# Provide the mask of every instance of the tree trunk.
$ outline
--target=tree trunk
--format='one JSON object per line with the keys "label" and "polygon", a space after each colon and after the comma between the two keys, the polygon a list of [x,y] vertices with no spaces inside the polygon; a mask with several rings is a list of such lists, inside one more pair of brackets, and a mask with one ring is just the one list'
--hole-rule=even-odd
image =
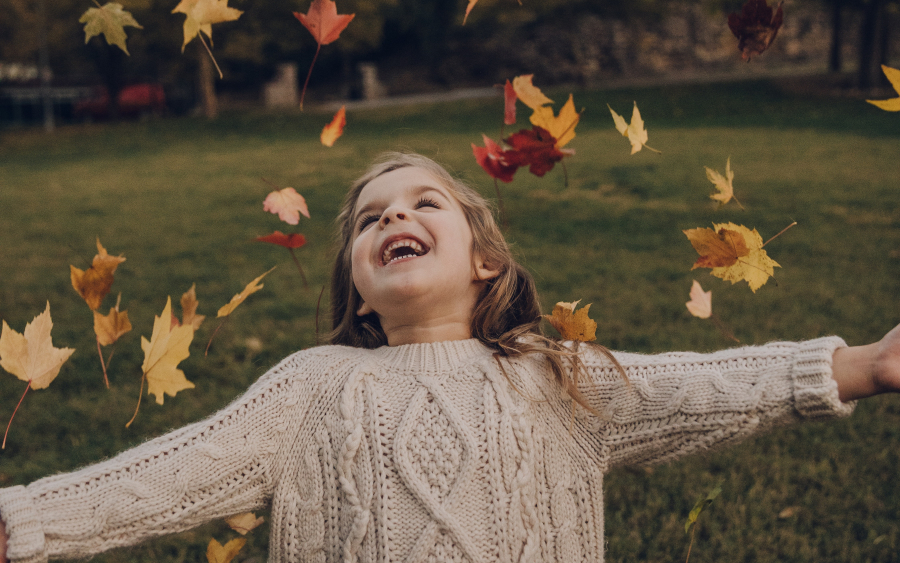
{"label": "tree trunk", "polygon": [[831,40],[829,62],[829,69],[833,72],[840,72],[842,68],[842,47],[843,5],[843,0],[832,0],[831,35]]}
{"label": "tree trunk", "polygon": [[883,0],[870,0],[865,4],[861,28],[859,50],[858,87],[863,90],[867,90],[873,86],[875,73],[875,51],[880,21],[885,16],[883,8],[884,4]]}
{"label": "tree trunk", "polygon": [[218,104],[215,86],[215,70],[209,54],[200,42],[195,42],[199,60],[198,75],[199,89],[201,93],[201,102],[204,116],[209,119],[215,119],[218,114]]}

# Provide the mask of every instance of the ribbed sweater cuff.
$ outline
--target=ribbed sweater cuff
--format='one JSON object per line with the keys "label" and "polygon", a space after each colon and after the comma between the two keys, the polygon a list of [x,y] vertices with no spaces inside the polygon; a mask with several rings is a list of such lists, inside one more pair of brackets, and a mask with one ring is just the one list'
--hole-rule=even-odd
{"label": "ribbed sweater cuff", "polygon": [[847,416],[852,413],[856,405],[855,401],[845,403],[840,400],[836,381],[832,378],[832,360],[834,351],[839,348],[848,346],[841,338],[833,336],[800,342],[792,375],[794,390],[795,407],[800,414],[811,419],[821,419]]}
{"label": "ribbed sweater cuff", "polygon": [[7,558],[11,561],[17,563],[41,563],[47,561],[45,550],[45,539],[42,525],[31,498],[23,486],[16,486],[0,490],[0,517],[4,521],[8,535],[7,552]]}

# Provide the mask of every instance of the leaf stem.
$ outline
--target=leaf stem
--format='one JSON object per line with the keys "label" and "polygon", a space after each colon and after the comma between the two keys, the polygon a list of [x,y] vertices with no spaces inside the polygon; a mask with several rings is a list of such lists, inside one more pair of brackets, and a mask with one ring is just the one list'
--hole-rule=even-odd
{"label": "leaf stem", "polygon": [[143,390],[144,382],[146,378],[146,371],[142,375],[139,393],[139,398],[136,407],[135,411],[132,417],[126,424],[126,428],[130,427],[130,426],[136,418],[142,398],[143,394]]}
{"label": "leaf stem", "polygon": [[773,236],[762,245],[761,248],[765,247],[767,244],[794,226],[798,223],[794,221],[775,235]]}
{"label": "leaf stem", "polygon": [[693,543],[694,541],[694,537],[697,525],[696,521],[692,526],[691,533],[691,538],[689,544],[685,563],[689,563],[689,560]]}
{"label": "leaf stem", "polygon": [[740,344],[740,340],[734,336],[734,334],[729,330],[721,319],[714,313],[712,313],[710,318],[716,326],[721,333],[729,339],[734,341]]}
{"label": "leaf stem", "polygon": [[205,351],[204,356],[208,356],[208,352],[214,338],[225,323],[231,316],[226,316],[219,324],[214,331],[209,341]]}
{"label": "leaf stem", "polygon": [[317,48],[314,57],[312,61],[302,90],[300,102],[300,110],[303,111],[303,103],[309,80],[310,80],[311,74],[321,48],[321,43],[317,43]]}
{"label": "leaf stem", "polygon": [[746,211],[745,207],[741,204],[741,203],[734,195],[732,191],[732,198],[738,205],[741,209],[742,210]]}
{"label": "leaf stem", "polygon": [[96,337],[97,348],[102,367],[105,384],[108,390],[110,387],[107,374],[106,364],[103,357],[102,352],[101,345],[99,341],[99,337]]}
{"label": "leaf stem", "polygon": [[299,261],[294,251],[294,248],[288,248],[292,258],[303,280],[304,288],[308,290],[309,288],[308,284],[307,279]]}
{"label": "leaf stem", "polygon": [[214,56],[209,47],[203,38],[202,32],[198,32],[197,36],[198,36],[201,42],[206,49],[215,67],[219,74],[220,79],[223,79],[223,74]]}
{"label": "leaf stem", "polygon": [[5,445],[8,433],[13,419],[26,395],[28,391],[31,387],[31,380],[29,380],[24,392],[17,405],[11,417],[5,432],[2,444],[0,447],[0,449],[5,449]]}

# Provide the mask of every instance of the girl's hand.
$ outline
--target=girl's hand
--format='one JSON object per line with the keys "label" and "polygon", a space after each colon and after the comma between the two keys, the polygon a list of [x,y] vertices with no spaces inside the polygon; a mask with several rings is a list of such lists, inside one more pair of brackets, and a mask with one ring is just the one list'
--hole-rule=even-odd
{"label": "girl's hand", "polygon": [[833,377],[838,385],[840,400],[845,401],[859,399],[887,392],[900,392],[900,324],[878,341],[870,345],[844,348],[835,351],[833,359]]}

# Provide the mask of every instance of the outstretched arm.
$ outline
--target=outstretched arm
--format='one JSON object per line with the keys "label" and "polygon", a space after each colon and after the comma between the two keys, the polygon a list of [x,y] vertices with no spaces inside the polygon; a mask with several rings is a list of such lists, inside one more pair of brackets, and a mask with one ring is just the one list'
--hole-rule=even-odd
{"label": "outstretched arm", "polygon": [[838,386],[839,397],[844,402],[864,398],[883,393],[900,391],[900,324],[879,341],[868,345],[836,349],[834,353],[832,375]]}

